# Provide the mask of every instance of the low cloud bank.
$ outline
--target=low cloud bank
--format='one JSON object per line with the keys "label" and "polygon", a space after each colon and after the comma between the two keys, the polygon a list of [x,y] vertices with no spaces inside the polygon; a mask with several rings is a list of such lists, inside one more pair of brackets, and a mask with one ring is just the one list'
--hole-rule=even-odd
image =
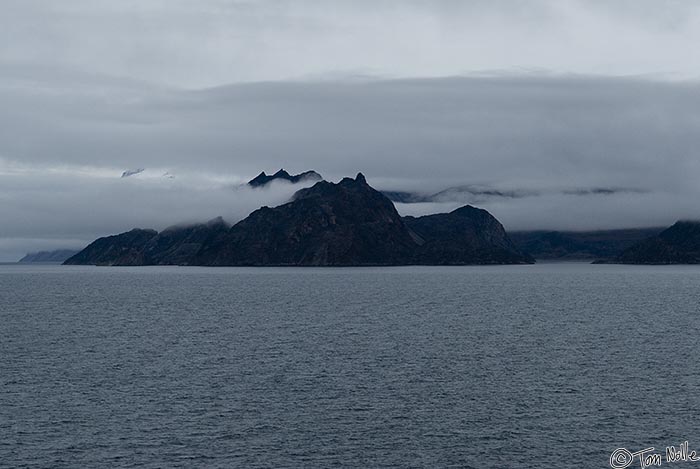
{"label": "low cloud bank", "polygon": [[119,233],[137,227],[161,230],[169,226],[201,222],[220,216],[231,223],[237,222],[262,205],[274,206],[287,202],[296,190],[306,186],[302,183],[294,185],[278,180],[263,188],[252,188],[235,179],[229,180],[220,176],[203,174],[177,177],[163,177],[160,170],[152,172],[159,177],[150,177],[148,173],[121,179],[119,172],[94,170],[90,173],[66,170],[56,171],[25,168],[23,174],[0,174],[0,219],[10,221],[0,225],[0,261],[14,261],[30,251],[83,247],[97,237]]}
{"label": "low cloud bank", "polygon": [[[186,91],[97,76],[67,76],[42,81],[35,73],[33,82],[0,77],[0,210],[2,239],[89,239],[138,226],[160,228],[176,223],[204,220],[220,215],[233,222],[260,206],[282,204],[298,188],[281,186],[258,192],[233,188],[264,170],[269,173],[283,167],[293,173],[313,169],[332,181],[362,171],[377,189],[431,193],[461,185],[519,191],[528,196],[446,200],[439,205],[398,206],[403,213],[444,211],[469,201],[490,210],[510,229],[587,229],[666,225],[679,218],[698,218],[700,163],[700,86],[694,82],[661,82],[643,79],[569,76],[491,76],[398,80],[367,80],[324,82],[270,82]],[[143,174],[120,178],[124,171],[147,168]]]}

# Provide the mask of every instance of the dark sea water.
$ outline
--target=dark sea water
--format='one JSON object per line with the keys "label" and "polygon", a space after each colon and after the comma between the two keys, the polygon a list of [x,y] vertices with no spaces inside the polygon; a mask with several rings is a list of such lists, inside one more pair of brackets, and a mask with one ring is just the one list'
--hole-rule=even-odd
{"label": "dark sea water", "polygon": [[[0,265],[0,467],[245,467],[345,467],[604,468],[616,447],[634,451],[653,446],[660,451],[689,439],[691,449],[700,449],[700,267],[644,267],[573,264],[545,264],[533,266],[428,268],[107,268]],[[700,462],[669,466],[700,468]]]}

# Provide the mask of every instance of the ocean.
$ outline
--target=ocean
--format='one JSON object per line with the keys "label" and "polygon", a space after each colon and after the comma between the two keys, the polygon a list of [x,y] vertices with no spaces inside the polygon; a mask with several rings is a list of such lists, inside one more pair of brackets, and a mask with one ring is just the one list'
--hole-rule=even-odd
{"label": "ocean", "polygon": [[288,468],[335,467],[608,468],[612,452],[621,447],[633,452],[652,446],[659,452],[688,440],[690,449],[700,449],[700,267],[591,265],[582,263],[473,267],[328,268],[65,267],[54,265],[0,265],[0,467],[197,467]]}

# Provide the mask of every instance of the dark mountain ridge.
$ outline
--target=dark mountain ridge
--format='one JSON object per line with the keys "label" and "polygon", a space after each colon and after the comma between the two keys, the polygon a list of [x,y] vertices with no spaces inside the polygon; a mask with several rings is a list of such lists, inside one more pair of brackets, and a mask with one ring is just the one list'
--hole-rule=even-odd
{"label": "dark mountain ridge", "polygon": [[255,211],[202,251],[200,260],[207,265],[388,265],[404,263],[409,258],[414,243],[391,202],[368,185],[360,173],[355,180],[346,178],[336,184],[322,181],[309,188],[298,191],[291,202],[274,208],[264,207]]}
{"label": "dark mountain ridge", "polygon": [[532,258],[519,252],[511,242],[501,224],[486,211],[467,206],[449,213],[419,217],[401,217],[390,200],[367,184],[365,177],[360,172],[355,179],[345,178],[336,184],[324,181],[297,192],[292,201],[274,208],[262,207],[230,228],[220,218],[206,224],[180,228],[170,228],[161,232],[137,230],[97,240],[80,253],[68,260],[67,264],[139,265],[277,266],[336,266],[438,264],[516,264],[533,262]]}
{"label": "dark mountain ridge", "polygon": [[248,185],[254,187],[263,187],[275,180],[285,180],[294,184],[305,181],[318,181],[322,180],[322,176],[318,173],[312,170],[306,171],[295,175],[291,175],[283,169],[281,169],[272,175],[267,175],[264,171],[248,182]]}
{"label": "dark mountain ridge", "polygon": [[[436,214],[419,217],[404,217],[404,223],[420,238],[416,264],[503,264],[513,263],[515,253],[520,253],[500,223],[488,211],[467,205],[448,213]],[[529,256],[520,254],[522,263],[533,261]]]}

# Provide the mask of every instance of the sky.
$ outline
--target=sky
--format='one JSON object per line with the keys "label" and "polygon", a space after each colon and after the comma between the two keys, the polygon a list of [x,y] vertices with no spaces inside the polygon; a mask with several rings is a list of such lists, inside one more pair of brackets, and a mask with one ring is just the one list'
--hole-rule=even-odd
{"label": "sky", "polygon": [[[700,162],[700,67],[695,45],[700,44],[700,3],[693,0],[341,0],[247,1],[225,0],[2,0],[0,14],[0,261],[14,261],[28,251],[81,247],[98,237],[138,227],[160,229],[173,224],[203,221],[220,215],[234,223],[259,206],[283,204],[298,187],[280,183],[266,190],[250,190],[242,184],[260,172],[316,170],[331,181],[362,172],[377,189],[433,194],[457,186],[470,191],[450,191],[427,204],[396,204],[401,213],[414,215],[447,211],[469,202],[489,210],[509,229],[598,229],[669,225],[679,218],[698,218]],[[120,178],[124,170],[146,169],[133,177]]]}

